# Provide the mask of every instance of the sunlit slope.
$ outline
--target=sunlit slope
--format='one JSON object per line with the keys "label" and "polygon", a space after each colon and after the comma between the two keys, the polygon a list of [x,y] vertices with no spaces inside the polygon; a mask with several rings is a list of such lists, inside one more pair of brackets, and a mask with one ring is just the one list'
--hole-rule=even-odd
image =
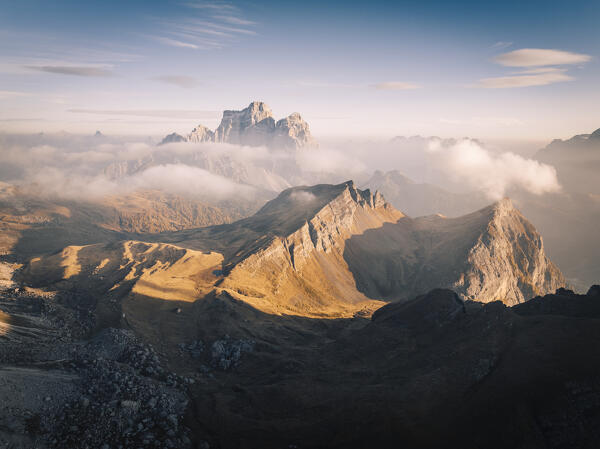
{"label": "sunlit slope", "polygon": [[117,301],[125,297],[152,298],[169,301],[189,301],[226,294],[269,314],[335,318],[370,314],[386,301],[403,300],[436,287],[451,287],[463,298],[486,302],[498,300],[511,304],[522,302],[524,298],[553,291],[565,283],[561,273],[546,257],[541,237],[530,223],[506,199],[466,216],[450,219],[440,216],[409,218],[389,205],[380,194],[358,190],[351,181],[342,184],[292,188],[283,192],[251,217],[226,225],[155,235],[156,242],[129,241],[67,248],[50,256],[31,260],[23,272],[24,282],[48,288],[84,290],[98,298]]}

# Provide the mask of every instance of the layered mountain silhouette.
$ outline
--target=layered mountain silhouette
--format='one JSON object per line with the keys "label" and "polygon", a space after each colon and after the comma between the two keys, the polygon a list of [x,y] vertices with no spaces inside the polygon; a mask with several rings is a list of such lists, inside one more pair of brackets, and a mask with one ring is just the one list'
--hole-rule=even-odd
{"label": "layered mountain silhouette", "polygon": [[580,134],[566,140],[556,139],[547,146],[536,153],[535,158],[540,161],[556,167],[559,180],[561,184],[567,192],[583,194],[600,194],[600,182],[597,175],[600,171],[600,128],[590,134]]}
{"label": "layered mountain silhouette", "polygon": [[263,146],[280,149],[282,148],[295,149],[306,147],[316,147],[317,143],[311,135],[308,124],[302,118],[299,113],[294,113],[285,118],[275,121],[271,109],[263,102],[253,101],[243,110],[224,110],[220,125],[213,131],[202,125],[198,125],[185,137],[175,133],[170,134],[163,139],[161,144],[180,142],[215,142],[254,146]]}
{"label": "layered mountain silhouette", "polygon": [[476,210],[486,205],[488,200],[482,195],[454,193],[436,185],[416,182],[397,170],[393,170],[386,172],[376,170],[368,181],[362,187],[380,191],[393,206],[414,217],[437,213],[449,216],[459,216]]}

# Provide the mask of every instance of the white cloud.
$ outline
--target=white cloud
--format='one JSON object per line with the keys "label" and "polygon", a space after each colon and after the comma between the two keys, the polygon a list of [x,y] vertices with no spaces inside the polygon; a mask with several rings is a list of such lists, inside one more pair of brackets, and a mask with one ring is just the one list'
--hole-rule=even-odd
{"label": "white cloud", "polygon": [[155,110],[151,109],[147,110],[107,110],[85,109],[69,109],[68,112],[75,113],[106,115],[127,116],[150,117],[179,118],[177,119],[195,119],[199,120],[204,119],[216,119],[220,118],[222,113],[219,111],[193,110]]}
{"label": "white cloud", "polygon": [[502,54],[494,58],[495,62],[503,66],[524,68],[522,70],[503,76],[485,78],[478,80],[477,87],[497,89],[502,88],[517,88],[546,85],[573,80],[574,78],[566,73],[567,69],[553,66],[560,66],[585,63],[592,58],[588,55],[553,49],[542,49],[526,48]]}
{"label": "white cloud", "polygon": [[308,191],[302,190],[294,190],[290,195],[290,199],[297,202],[302,203],[307,203],[312,201],[316,199],[316,196],[312,193]]}
{"label": "white cloud", "polygon": [[591,55],[576,53],[554,49],[546,49],[526,48],[502,54],[494,58],[494,61],[504,66],[513,67],[531,67],[542,66],[565,65],[585,63],[591,60]]}
{"label": "white cloud", "polygon": [[487,78],[479,80],[478,85],[479,87],[496,89],[501,88],[515,88],[522,87],[541,86],[561,82],[573,80],[574,78],[564,73],[556,72],[547,72],[549,73],[529,74]]}
{"label": "white cloud", "polygon": [[166,45],[182,48],[198,49],[202,48],[200,46],[195,44],[165,37],[162,37],[158,36],[160,37],[155,37],[156,40]]}
{"label": "white cloud", "polygon": [[449,146],[443,146],[440,141],[432,141],[426,150],[431,154],[431,162],[444,171],[446,175],[469,186],[474,189],[482,191],[493,199],[499,199],[505,196],[509,189],[519,188],[535,194],[556,192],[560,190],[555,168],[532,159],[528,159],[510,152],[494,154],[475,141],[468,139],[463,139]]}
{"label": "white cloud", "polygon": [[256,25],[256,22],[249,20],[248,20],[233,16],[224,16],[218,15],[216,16],[212,16],[215,18],[234,25],[249,26]]}
{"label": "white cloud", "polygon": [[381,90],[408,90],[417,89],[421,87],[420,85],[408,82],[394,81],[384,82],[378,83],[373,85],[374,88]]}
{"label": "white cloud", "polygon": [[188,76],[182,75],[167,75],[163,76],[158,76],[151,79],[184,88],[192,88],[196,87],[201,84],[196,78]]}
{"label": "white cloud", "polygon": [[229,3],[221,2],[192,2],[184,4],[185,6],[196,9],[203,9],[217,11],[237,11],[238,9],[237,7]]}
{"label": "white cloud", "polygon": [[499,41],[492,45],[491,48],[498,49],[502,49],[507,48],[513,45],[513,42],[511,42]]}
{"label": "white cloud", "polygon": [[30,96],[31,94],[29,93],[17,91],[4,91],[0,90],[0,99],[8,98],[21,97]]}
{"label": "white cloud", "polygon": [[451,119],[441,118],[439,122],[443,123],[455,125],[467,125],[479,127],[492,126],[520,126],[524,125],[523,121],[513,117],[473,117],[466,119]]}

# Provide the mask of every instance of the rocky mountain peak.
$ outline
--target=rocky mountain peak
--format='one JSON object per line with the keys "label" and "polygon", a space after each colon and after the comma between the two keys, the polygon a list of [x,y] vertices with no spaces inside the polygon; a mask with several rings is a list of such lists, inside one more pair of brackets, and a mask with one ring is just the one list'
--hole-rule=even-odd
{"label": "rocky mountain peak", "polygon": [[188,140],[187,138],[177,133],[171,133],[163,138],[159,145],[162,145],[171,143],[184,142]]}
{"label": "rocky mountain peak", "polygon": [[599,128],[592,133],[589,138],[592,139],[596,139],[600,140],[600,128]]}
{"label": "rocky mountain peak", "polygon": [[507,197],[503,198],[503,199],[499,200],[491,206],[493,210],[496,214],[507,214],[511,213],[518,212],[514,206],[511,199]]}
{"label": "rocky mountain peak", "polygon": [[[191,142],[215,142],[254,146],[266,146],[272,148],[298,149],[304,147],[317,147],[318,145],[310,133],[309,124],[302,119],[299,113],[294,113],[283,119],[276,121],[270,108],[263,102],[253,101],[245,108],[241,110],[224,110],[220,125],[213,131],[202,125],[198,125],[184,140]],[[161,144],[181,140],[173,140],[174,133],[164,138]]]}
{"label": "rocky mountain peak", "polygon": [[201,143],[202,142],[210,142],[214,140],[214,133],[210,129],[200,124],[194,128],[187,138],[188,141],[193,142]]}

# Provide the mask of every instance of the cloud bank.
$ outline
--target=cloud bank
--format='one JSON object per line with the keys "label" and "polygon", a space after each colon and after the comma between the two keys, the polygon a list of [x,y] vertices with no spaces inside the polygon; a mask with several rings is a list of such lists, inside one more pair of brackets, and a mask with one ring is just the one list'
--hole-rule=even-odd
{"label": "cloud bank", "polygon": [[[369,178],[374,169],[399,170],[416,181],[430,183],[456,191],[479,191],[496,200],[516,189],[537,194],[559,191],[560,187],[553,167],[509,152],[495,153],[476,140],[469,139],[453,140],[417,137],[396,139],[386,144],[358,143],[313,150],[290,151],[227,144],[182,142],[156,146],[153,142],[103,136],[79,136],[61,133],[54,135],[0,136],[0,149],[3,163],[0,172],[0,181],[35,186],[46,195],[72,199],[99,199],[108,195],[126,194],[141,189],[151,189],[213,201],[229,200],[242,201],[270,197],[291,186],[342,182],[353,178],[359,185]],[[298,201],[310,200],[298,194]]]}
{"label": "cloud bank", "polygon": [[510,190],[519,189],[535,194],[552,193],[560,191],[555,168],[510,152],[494,154],[487,150],[477,142],[469,139],[464,139],[444,148],[439,141],[434,141],[429,144],[427,149],[433,156],[433,161],[437,167],[441,167],[453,181],[467,183],[472,190],[480,190],[490,198],[496,200],[505,196]]}

